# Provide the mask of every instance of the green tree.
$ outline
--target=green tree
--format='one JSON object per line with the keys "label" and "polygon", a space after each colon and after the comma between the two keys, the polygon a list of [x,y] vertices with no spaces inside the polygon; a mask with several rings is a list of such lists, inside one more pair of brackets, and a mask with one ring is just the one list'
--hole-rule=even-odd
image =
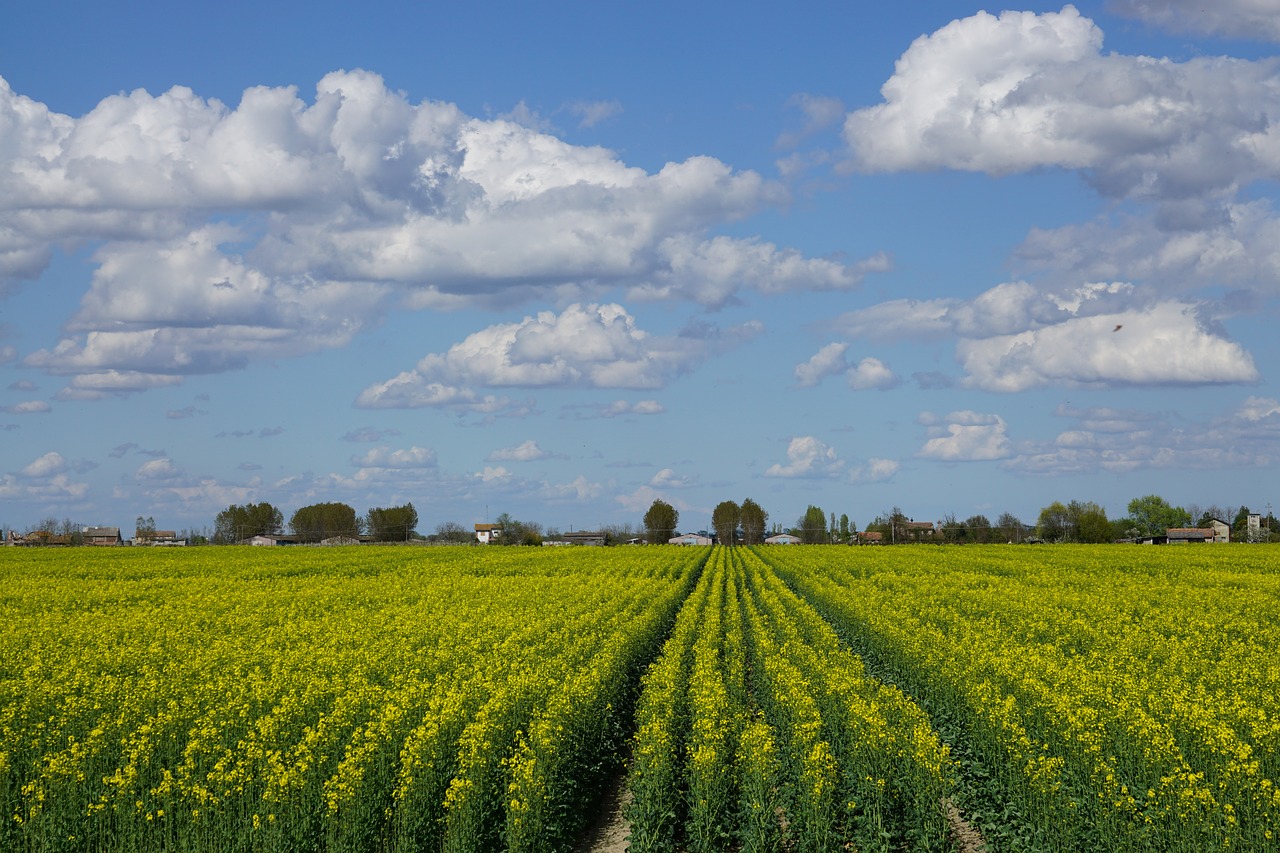
{"label": "green tree", "polygon": [[1036,527],[1036,533],[1039,538],[1051,542],[1067,541],[1070,531],[1070,519],[1067,507],[1058,500],[1041,510]]}
{"label": "green tree", "polygon": [[355,509],[344,503],[319,503],[300,508],[291,516],[290,527],[301,542],[312,543],[339,536],[355,538],[361,534],[362,520],[358,518]]}
{"label": "green tree", "polygon": [[1023,524],[1017,516],[1009,512],[1004,512],[998,518],[996,524],[995,535],[1005,542],[1014,543],[1021,542],[1023,538]]}
{"label": "green tree", "polygon": [[747,498],[742,503],[740,509],[740,522],[743,532],[743,540],[746,545],[761,544],[765,537],[766,526],[768,521],[768,513],[754,500]]}
{"label": "green tree", "polygon": [[1184,509],[1170,505],[1165,499],[1156,495],[1149,495],[1129,501],[1128,511],[1133,527],[1138,531],[1139,535],[1152,536],[1164,535],[1169,528],[1187,527],[1192,519]]}
{"label": "green tree", "polygon": [[649,544],[661,544],[676,536],[678,531],[679,512],[670,504],[660,499],[655,499],[643,517],[643,522],[646,533],[646,539]]}
{"label": "green tree", "polygon": [[736,534],[741,516],[741,509],[737,503],[732,501],[722,501],[713,509],[712,524],[719,542],[725,545],[736,545]]}
{"label": "green tree", "polygon": [[993,531],[991,523],[985,515],[977,514],[968,518],[963,522],[966,540],[973,543],[984,544],[992,541]]}
{"label": "green tree", "polygon": [[825,512],[818,507],[809,504],[804,514],[797,520],[796,533],[804,544],[820,544],[827,542],[827,518]]}
{"label": "green tree", "polygon": [[214,541],[223,544],[236,543],[257,535],[274,534],[280,532],[283,524],[283,517],[280,511],[268,502],[262,502],[257,504],[233,505],[218,514],[215,520],[215,528]]}
{"label": "green tree", "polygon": [[155,522],[153,517],[149,517],[137,516],[135,526],[135,542],[142,543],[154,539],[156,530]]}
{"label": "green tree", "polygon": [[910,541],[905,525],[909,520],[903,511],[895,505],[892,509],[877,516],[873,520],[866,528],[868,532],[877,532],[881,534],[883,544],[895,544]]}
{"label": "green tree", "polygon": [[417,537],[416,529],[419,519],[415,506],[410,502],[404,505],[385,508],[380,507],[368,509],[365,518],[365,527],[372,540],[380,542],[408,541]]}
{"label": "green tree", "polygon": [[850,544],[853,533],[855,528],[851,527],[851,523],[848,514],[841,514],[839,522],[839,527],[838,531],[839,541],[844,544]]}
{"label": "green tree", "polygon": [[1068,505],[1068,512],[1073,533],[1073,541],[1085,543],[1107,543],[1113,540],[1113,528],[1103,508],[1096,503],[1073,501]]}

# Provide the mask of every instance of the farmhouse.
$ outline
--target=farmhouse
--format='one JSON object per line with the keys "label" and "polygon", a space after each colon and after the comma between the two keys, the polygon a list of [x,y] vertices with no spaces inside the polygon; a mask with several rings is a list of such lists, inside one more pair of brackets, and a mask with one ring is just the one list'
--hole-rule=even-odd
{"label": "farmhouse", "polygon": [[1217,533],[1213,527],[1208,528],[1171,528],[1167,530],[1167,543],[1171,545],[1178,544],[1211,543],[1227,540],[1217,538]]}
{"label": "farmhouse", "polygon": [[486,545],[491,544],[502,535],[502,528],[500,525],[484,523],[484,524],[477,523],[475,526],[475,536],[478,543]]}
{"label": "farmhouse", "polygon": [[86,527],[83,532],[83,540],[85,545],[106,546],[115,546],[122,545],[123,541],[118,527]]}
{"label": "farmhouse", "polygon": [[570,544],[588,546],[604,546],[606,543],[606,534],[603,532],[579,531],[572,531],[563,534],[564,541]]}
{"label": "farmhouse", "polygon": [[710,537],[697,534],[684,534],[668,539],[669,544],[699,546],[708,546],[714,544]]}
{"label": "farmhouse", "polygon": [[782,545],[794,545],[801,544],[802,540],[798,537],[791,534],[783,533],[768,537],[764,540],[765,544]]}
{"label": "farmhouse", "polygon": [[298,537],[289,535],[277,534],[258,534],[240,543],[256,546],[276,546],[297,545],[299,541]]}
{"label": "farmhouse", "polygon": [[879,531],[865,531],[856,534],[857,542],[864,545],[879,545],[883,544],[883,533]]}
{"label": "farmhouse", "polygon": [[135,532],[134,546],[184,546],[188,544],[186,539],[178,537],[176,531],[168,530],[155,530],[149,531],[144,529]]}

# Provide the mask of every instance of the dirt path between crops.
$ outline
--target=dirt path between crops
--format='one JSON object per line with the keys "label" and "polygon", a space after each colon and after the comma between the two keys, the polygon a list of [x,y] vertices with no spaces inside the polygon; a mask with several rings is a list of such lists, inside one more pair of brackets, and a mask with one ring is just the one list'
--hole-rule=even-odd
{"label": "dirt path between crops", "polygon": [[630,832],[630,824],[623,813],[632,799],[630,790],[626,783],[626,773],[619,772],[607,782],[602,795],[595,822],[586,829],[575,848],[575,853],[626,853],[628,846],[627,838]]}
{"label": "dirt path between crops", "polygon": [[951,839],[957,853],[986,853],[989,849],[980,832],[964,818],[957,807],[948,799],[944,799],[942,803],[946,813]]}
{"label": "dirt path between crops", "polygon": [[[632,797],[624,773],[619,773],[609,780],[602,797],[596,820],[583,834],[575,848],[575,853],[627,853],[630,824],[625,817],[625,810]],[[956,853],[988,853],[989,849],[980,832],[966,820],[957,807],[947,798],[941,802],[945,810],[952,844]]]}

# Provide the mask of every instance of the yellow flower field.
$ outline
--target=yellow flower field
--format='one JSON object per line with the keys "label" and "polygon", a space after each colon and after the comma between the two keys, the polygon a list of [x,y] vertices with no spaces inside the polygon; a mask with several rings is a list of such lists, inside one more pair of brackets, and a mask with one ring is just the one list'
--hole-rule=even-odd
{"label": "yellow flower field", "polygon": [[1154,548],[1110,546],[658,548],[6,549],[0,553],[0,851],[571,851],[606,781],[625,772],[632,851],[954,850],[954,803],[999,851],[1280,851],[1280,551],[1261,547]]}

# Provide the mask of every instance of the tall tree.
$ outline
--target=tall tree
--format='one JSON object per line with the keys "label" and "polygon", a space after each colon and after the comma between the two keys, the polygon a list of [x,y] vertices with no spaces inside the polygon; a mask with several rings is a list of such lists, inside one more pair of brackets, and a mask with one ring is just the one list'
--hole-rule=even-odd
{"label": "tall tree", "polygon": [[838,533],[840,542],[844,544],[849,544],[852,538],[854,529],[847,514],[841,514],[839,522],[839,529]]}
{"label": "tall tree", "polygon": [[300,508],[290,518],[290,527],[301,542],[316,542],[335,537],[356,537],[361,533],[362,521],[357,517],[355,509],[344,503],[319,503]]}
{"label": "tall tree", "polygon": [[666,542],[677,535],[679,512],[670,504],[660,499],[655,499],[643,517],[643,522],[646,532],[646,540],[651,544],[661,544]]}
{"label": "tall tree", "polygon": [[283,523],[283,517],[280,511],[268,502],[262,502],[257,504],[233,505],[218,514],[215,520],[215,528],[214,541],[223,544],[235,543],[257,535],[274,534],[281,530]]}
{"label": "tall tree", "polygon": [[1036,527],[1037,536],[1041,539],[1052,542],[1064,541],[1068,538],[1070,523],[1067,507],[1058,500],[1041,510]]}
{"label": "tall tree", "polygon": [[1023,524],[1017,516],[1009,512],[1004,512],[998,518],[996,524],[996,535],[1007,542],[1014,543],[1021,542],[1023,535]]}
{"label": "tall tree", "polygon": [[737,503],[732,501],[722,501],[713,509],[712,524],[720,543],[726,545],[736,545],[736,534],[741,515],[741,509]]}
{"label": "tall tree", "polygon": [[1104,508],[1093,502],[1073,501],[1067,506],[1073,532],[1073,541],[1088,543],[1104,543],[1112,541],[1114,537],[1112,526],[1108,519]]}
{"label": "tall tree", "polygon": [[416,536],[416,527],[419,520],[417,512],[412,503],[410,502],[404,505],[385,508],[371,508],[366,512],[365,525],[369,535],[375,541],[386,542],[407,541]]}
{"label": "tall tree", "polygon": [[766,527],[768,520],[768,513],[754,500],[747,498],[742,503],[740,509],[740,523],[742,528],[744,544],[751,545],[764,542]]}
{"label": "tall tree", "polygon": [[797,522],[797,533],[804,544],[820,544],[827,542],[827,520],[826,513],[819,507],[809,505],[804,513]]}
{"label": "tall tree", "polygon": [[1133,527],[1142,535],[1153,536],[1164,535],[1168,529],[1188,526],[1192,520],[1186,510],[1171,505],[1163,498],[1154,494],[1132,499],[1128,505],[1128,513],[1133,522]]}
{"label": "tall tree", "polygon": [[965,535],[967,541],[979,544],[990,542],[992,537],[992,526],[986,515],[978,514],[968,518],[964,522]]}

